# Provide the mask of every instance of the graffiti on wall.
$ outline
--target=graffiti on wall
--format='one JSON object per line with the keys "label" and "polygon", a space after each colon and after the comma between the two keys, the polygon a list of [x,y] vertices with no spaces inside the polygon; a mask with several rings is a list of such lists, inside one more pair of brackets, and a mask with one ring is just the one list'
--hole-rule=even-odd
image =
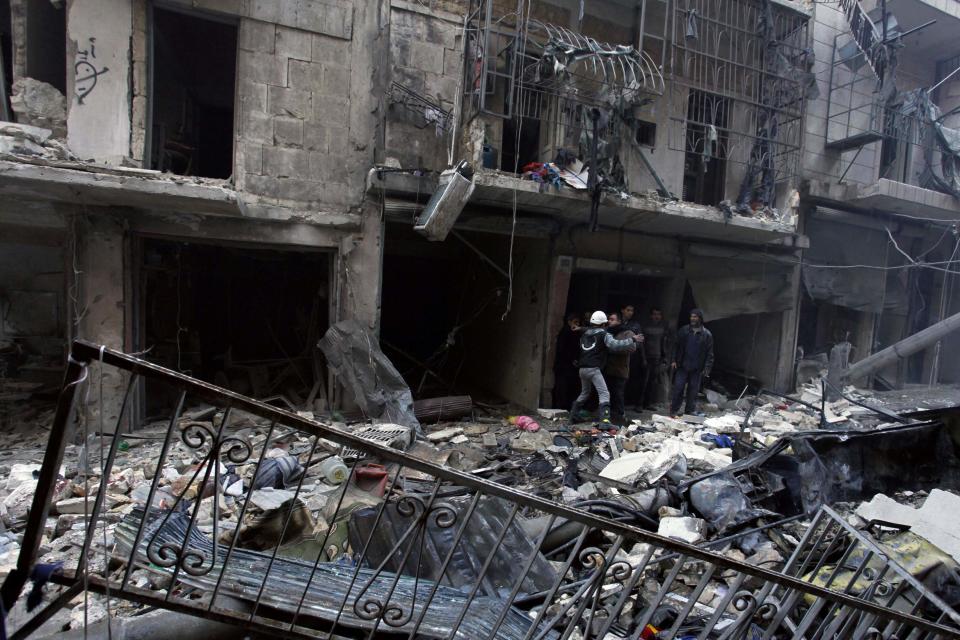
{"label": "graffiti on wall", "polygon": [[96,37],[89,37],[87,49],[77,51],[75,66],[75,91],[78,104],[83,104],[85,99],[91,94],[97,84],[99,76],[108,72],[109,68],[105,66],[99,68],[96,58]]}

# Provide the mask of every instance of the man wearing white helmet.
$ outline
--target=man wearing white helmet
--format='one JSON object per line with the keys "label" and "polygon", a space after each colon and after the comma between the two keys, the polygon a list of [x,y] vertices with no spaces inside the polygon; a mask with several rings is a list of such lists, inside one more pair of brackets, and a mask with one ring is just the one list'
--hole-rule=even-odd
{"label": "man wearing white helmet", "polygon": [[595,311],[590,318],[590,326],[581,336],[578,362],[581,392],[571,407],[571,422],[575,422],[582,406],[589,398],[592,387],[598,391],[600,418],[603,424],[610,425],[610,395],[602,374],[608,352],[634,352],[642,338],[637,335],[617,341],[605,328],[608,320],[604,311]]}

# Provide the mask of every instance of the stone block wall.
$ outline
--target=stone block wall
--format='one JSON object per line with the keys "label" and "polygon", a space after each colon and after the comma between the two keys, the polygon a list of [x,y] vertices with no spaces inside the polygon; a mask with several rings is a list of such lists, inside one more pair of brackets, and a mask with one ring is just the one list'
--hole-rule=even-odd
{"label": "stone block wall", "polygon": [[[171,0],[194,11],[232,16],[238,20],[234,184],[249,200],[261,204],[334,211],[357,210],[362,202],[366,172],[373,164],[377,150],[382,148],[380,123],[386,71],[381,65],[389,36],[386,20],[387,2],[327,2],[312,0]],[[147,0],[134,0],[132,51],[131,157],[144,164],[149,94],[147,83]]]}
{"label": "stone block wall", "polygon": [[[390,46],[392,81],[433,103],[451,114],[455,112],[463,66],[462,14],[438,10],[431,12],[419,3],[396,0],[391,5],[391,31]],[[400,90],[390,92],[386,109],[386,156],[395,159],[406,169],[421,168],[441,170],[447,167],[448,151],[452,130],[441,131],[425,117],[425,109],[410,101]]]}

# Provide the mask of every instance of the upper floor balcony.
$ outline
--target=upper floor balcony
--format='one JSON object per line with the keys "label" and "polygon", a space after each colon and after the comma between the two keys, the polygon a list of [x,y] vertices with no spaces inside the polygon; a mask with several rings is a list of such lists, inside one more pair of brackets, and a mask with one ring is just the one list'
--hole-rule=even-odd
{"label": "upper floor balcony", "polygon": [[[794,233],[796,194],[802,144],[804,106],[811,78],[807,48],[809,13],[801,3],[783,0],[768,3],[755,0],[616,0],[601,7],[585,4],[584,15],[558,14],[557,3],[534,2],[527,22],[496,13],[496,3],[474,1],[467,34],[461,155],[477,169],[470,207],[504,211],[516,205],[525,212],[570,224],[605,225],[659,234],[758,242]],[[778,56],[764,55],[773,48]]]}
{"label": "upper floor balcony", "polygon": [[[808,127],[805,169],[812,195],[867,208],[875,208],[913,216],[952,219],[960,217],[960,39],[960,3],[955,0],[888,0],[885,8],[844,0],[835,8],[819,5],[816,40],[831,42],[829,59],[822,64],[818,79],[829,88],[813,108]],[[831,11],[835,13],[833,33],[824,26],[831,23]]]}

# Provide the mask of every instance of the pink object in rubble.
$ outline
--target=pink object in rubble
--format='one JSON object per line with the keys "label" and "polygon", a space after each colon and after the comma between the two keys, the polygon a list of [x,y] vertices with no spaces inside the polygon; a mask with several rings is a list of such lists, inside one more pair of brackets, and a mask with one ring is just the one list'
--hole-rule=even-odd
{"label": "pink object in rubble", "polygon": [[516,425],[518,429],[531,432],[535,432],[540,429],[540,425],[534,420],[528,416],[516,416],[509,419],[510,422]]}

